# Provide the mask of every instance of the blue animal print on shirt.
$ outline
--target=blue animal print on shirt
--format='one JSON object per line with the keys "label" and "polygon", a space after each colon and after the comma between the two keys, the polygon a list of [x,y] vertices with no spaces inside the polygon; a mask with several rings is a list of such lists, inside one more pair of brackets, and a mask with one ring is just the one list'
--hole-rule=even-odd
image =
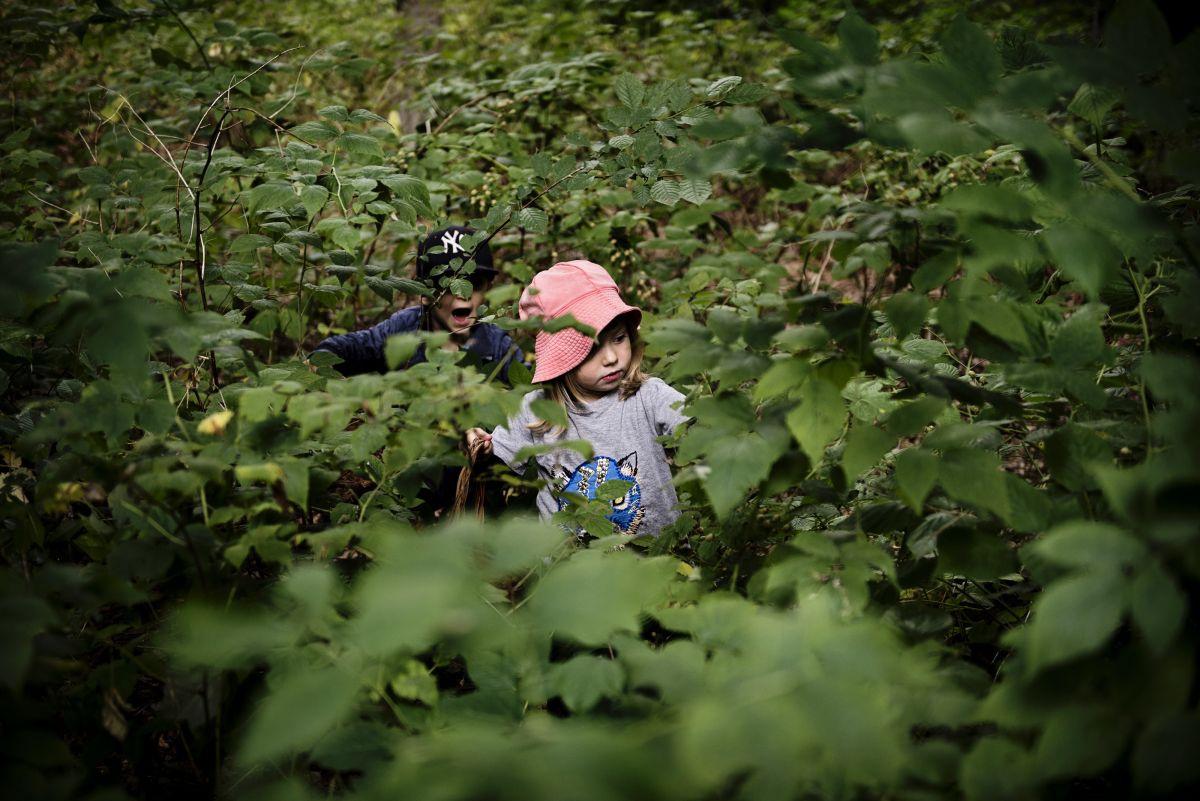
{"label": "blue animal print on shirt", "polygon": [[[598,488],[610,480],[619,480],[631,482],[631,486],[623,496],[611,502],[614,511],[605,517],[626,534],[635,534],[645,515],[645,510],[641,505],[641,489],[637,479],[637,456],[635,451],[619,460],[606,456],[598,456],[581,464],[568,476],[563,472],[555,488],[560,493],[574,493],[591,500],[596,500]],[[558,500],[558,507],[561,511],[568,504],[561,496]]]}

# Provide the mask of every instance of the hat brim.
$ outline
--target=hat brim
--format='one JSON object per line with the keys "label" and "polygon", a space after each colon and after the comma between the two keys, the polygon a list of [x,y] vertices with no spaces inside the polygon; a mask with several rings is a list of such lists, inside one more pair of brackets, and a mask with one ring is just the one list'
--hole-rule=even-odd
{"label": "hat brim", "polygon": [[[573,328],[568,328],[552,333],[541,331],[535,337],[535,370],[532,382],[537,383],[552,380],[570,371],[586,360],[596,342],[595,338]],[[640,325],[642,314],[640,310],[621,301],[615,287],[610,291],[600,292],[582,299],[568,311],[579,322],[595,329],[597,337],[616,317],[628,314],[632,316],[635,328]]]}

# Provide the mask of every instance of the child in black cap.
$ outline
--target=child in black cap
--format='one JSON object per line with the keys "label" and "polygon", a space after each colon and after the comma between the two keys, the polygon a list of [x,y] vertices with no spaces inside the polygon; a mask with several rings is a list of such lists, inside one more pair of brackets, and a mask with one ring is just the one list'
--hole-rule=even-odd
{"label": "child in black cap", "polygon": [[[476,313],[497,273],[493,266],[492,253],[486,241],[475,243],[476,231],[462,226],[450,226],[431,233],[417,245],[416,274],[418,280],[428,281],[432,276],[436,291],[432,298],[422,298],[422,304],[400,310],[382,322],[367,329],[329,337],[318,344],[316,349],[331,352],[343,359],[335,368],[344,376],[386,371],[385,346],[389,336],[420,331],[442,331],[450,333],[445,348],[465,351],[478,359],[481,369],[490,372],[500,362],[499,378],[507,383],[508,368],[513,359],[523,361],[522,351],[514,347],[510,336],[495,325],[477,322]],[[441,278],[460,274],[461,266],[474,261],[475,271],[460,276],[471,283],[471,295],[456,295],[441,284]],[[426,360],[423,345],[407,363],[406,367]]]}

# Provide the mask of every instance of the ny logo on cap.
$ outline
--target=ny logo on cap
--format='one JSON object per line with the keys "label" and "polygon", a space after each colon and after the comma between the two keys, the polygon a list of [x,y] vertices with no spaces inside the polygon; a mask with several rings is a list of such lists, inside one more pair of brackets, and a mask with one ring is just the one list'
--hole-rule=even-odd
{"label": "ny logo on cap", "polygon": [[463,231],[448,231],[441,236],[441,242],[447,254],[454,253],[466,253],[465,248],[460,244],[463,236]]}

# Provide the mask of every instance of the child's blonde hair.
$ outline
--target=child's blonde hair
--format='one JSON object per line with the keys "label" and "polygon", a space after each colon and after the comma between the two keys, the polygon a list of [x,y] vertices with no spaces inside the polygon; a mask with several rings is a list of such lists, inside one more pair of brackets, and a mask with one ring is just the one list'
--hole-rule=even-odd
{"label": "child's blonde hair", "polygon": [[[638,329],[627,314],[613,320],[624,326],[631,348],[630,362],[625,374],[617,388],[619,400],[626,400],[635,394],[647,378],[641,368],[644,351],[644,346],[638,334]],[[575,376],[579,368],[579,364],[572,370],[542,383],[544,397],[556,403],[568,414],[573,410],[580,412],[582,405],[580,399],[584,394]],[[565,432],[565,428],[545,420],[538,420],[527,425],[533,433],[540,435],[551,434],[557,437]],[[590,352],[580,365],[592,355]]]}

